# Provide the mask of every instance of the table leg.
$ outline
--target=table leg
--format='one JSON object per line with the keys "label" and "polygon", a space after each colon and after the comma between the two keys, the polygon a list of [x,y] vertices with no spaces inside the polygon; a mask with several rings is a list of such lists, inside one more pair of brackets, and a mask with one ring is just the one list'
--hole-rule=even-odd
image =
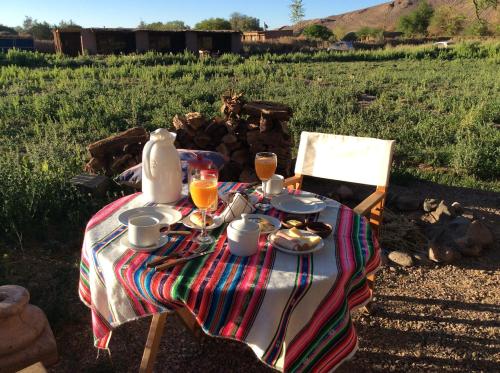
{"label": "table leg", "polygon": [[142,359],[139,371],[141,373],[150,373],[152,372],[161,339],[164,330],[167,314],[168,313],[162,313],[153,315],[147,339],[146,345],[144,350]]}

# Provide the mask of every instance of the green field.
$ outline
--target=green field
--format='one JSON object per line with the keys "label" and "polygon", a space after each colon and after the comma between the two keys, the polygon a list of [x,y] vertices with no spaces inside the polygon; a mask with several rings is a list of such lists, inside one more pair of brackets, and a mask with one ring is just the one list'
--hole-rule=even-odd
{"label": "green field", "polygon": [[[248,59],[230,55],[214,60],[199,61],[192,55],[175,56],[150,54],[139,56],[84,57],[75,58],[16,52],[0,55],[0,152],[0,231],[14,238],[36,231],[35,227],[68,223],[82,228],[89,214],[100,202],[89,203],[88,198],[77,193],[68,183],[70,178],[81,171],[87,157],[85,147],[88,143],[133,126],[141,125],[150,130],[160,127],[169,127],[175,114],[198,110],[211,117],[219,112],[221,94],[230,89],[245,92],[247,99],[275,100],[290,105],[295,112],[291,126],[296,139],[302,130],[397,139],[394,180],[405,180],[410,176],[452,185],[500,191],[500,130],[493,125],[500,123],[500,43],[459,45],[455,50],[441,51],[430,48],[412,48],[341,54],[329,53],[255,56]],[[362,108],[357,102],[363,92],[378,97],[368,108]]]}

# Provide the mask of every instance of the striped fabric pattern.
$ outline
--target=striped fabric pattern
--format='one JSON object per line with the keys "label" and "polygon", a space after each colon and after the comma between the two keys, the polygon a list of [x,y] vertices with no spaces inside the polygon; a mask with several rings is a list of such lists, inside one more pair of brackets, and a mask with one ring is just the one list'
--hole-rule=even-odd
{"label": "striped fabric pattern", "polygon": [[[214,253],[162,272],[146,268],[148,262],[172,252],[190,252],[198,247],[192,240],[196,232],[188,237],[171,237],[168,244],[151,254],[138,253],[120,245],[119,241],[128,230],[118,222],[119,214],[128,209],[147,205],[140,193],[122,198],[107,206],[95,215],[87,226],[82,252],[79,292],[81,300],[91,309],[95,345],[99,348],[107,348],[113,328],[138,318],[183,307],[189,309],[207,334],[241,341],[249,345],[262,362],[280,371],[331,371],[353,355],[357,348],[357,335],[351,320],[351,311],[369,301],[372,296],[365,276],[377,270],[380,264],[380,250],[367,220],[335,201],[324,199],[328,206],[317,218],[334,226],[334,233],[326,239],[325,248],[313,254],[295,256],[280,252],[267,243],[265,235],[260,238],[258,254],[248,257],[232,256],[227,247],[225,224],[211,233],[217,238],[213,245]],[[174,206],[184,215],[189,214],[194,208],[185,197]],[[222,192],[236,191],[246,186],[239,183],[221,183],[218,189]],[[282,218],[283,213],[271,209],[270,215]]]}

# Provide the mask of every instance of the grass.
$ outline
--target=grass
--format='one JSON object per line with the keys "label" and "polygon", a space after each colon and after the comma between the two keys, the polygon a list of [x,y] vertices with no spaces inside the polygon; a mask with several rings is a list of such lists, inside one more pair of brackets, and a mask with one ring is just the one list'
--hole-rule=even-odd
{"label": "grass", "polygon": [[[446,184],[500,191],[500,131],[492,125],[500,123],[500,43],[468,43],[447,51],[424,47],[341,53],[320,52],[313,54],[299,53],[284,55],[265,54],[244,59],[235,55],[226,55],[219,59],[199,61],[190,54],[176,56],[148,53],[143,55],[73,58],[15,51],[0,55],[0,198],[0,232],[19,241],[34,234],[71,227],[83,227],[90,214],[104,202],[90,199],[72,189],[68,182],[71,177],[80,172],[87,157],[84,145],[135,125],[144,125],[148,130],[170,126],[173,115],[198,110],[209,116],[218,114],[221,94],[231,88],[245,93],[247,98],[273,100],[289,104],[295,110],[291,128],[296,139],[303,130],[397,139],[395,177],[413,176]],[[362,108],[357,101],[363,92],[378,97],[368,108]]]}

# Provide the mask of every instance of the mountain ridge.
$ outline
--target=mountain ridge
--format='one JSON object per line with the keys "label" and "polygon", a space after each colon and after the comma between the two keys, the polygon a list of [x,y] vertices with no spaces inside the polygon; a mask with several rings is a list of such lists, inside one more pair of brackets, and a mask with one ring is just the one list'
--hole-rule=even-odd
{"label": "mountain ridge", "polygon": [[[295,31],[300,31],[305,27],[311,24],[321,24],[333,30],[339,29],[344,33],[358,30],[363,27],[370,27],[382,29],[389,31],[395,31],[400,17],[406,15],[415,9],[422,0],[395,0],[370,7],[336,15],[320,18],[302,21],[294,25],[284,26],[279,29],[292,29]],[[441,6],[450,6],[456,9],[457,13],[462,13],[466,18],[466,24],[473,22],[476,18],[473,4],[471,0],[426,0],[435,10]],[[498,24],[499,18],[498,10],[490,10],[483,12],[483,18],[489,22]]]}

